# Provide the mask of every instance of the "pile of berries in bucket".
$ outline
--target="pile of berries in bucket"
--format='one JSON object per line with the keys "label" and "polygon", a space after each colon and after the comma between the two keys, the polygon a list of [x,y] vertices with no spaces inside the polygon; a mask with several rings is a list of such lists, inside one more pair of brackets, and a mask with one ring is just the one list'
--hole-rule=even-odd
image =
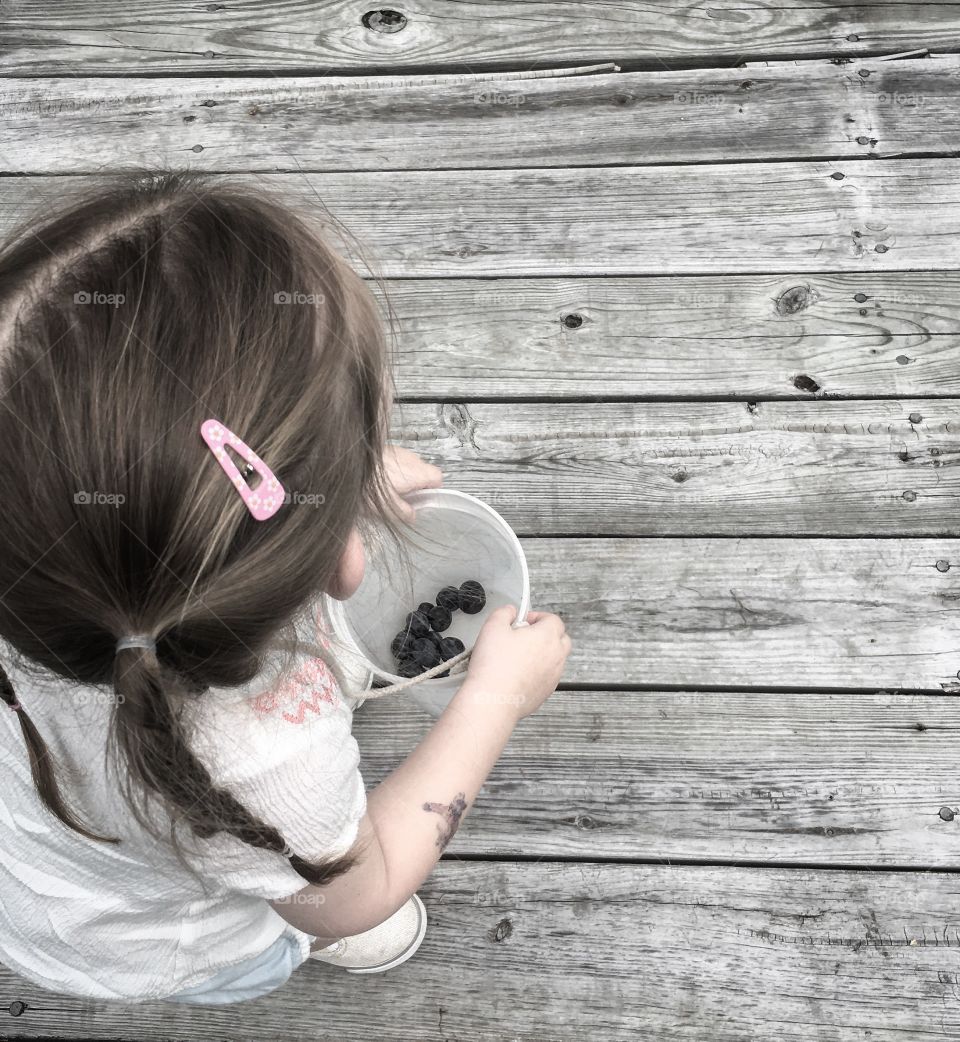
{"label": "pile of berries in bucket", "polygon": [[[439,636],[451,625],[453,611],[460,610],[468,614],[478,614],[486,604],[486,595],[483,586],[475,580],[466,580],[458,587],[446,586],[437,593],[435,605],[425,601],[406,616],[403,629],[392,639],[391,650],[398,663],[396,674],[404,678],[411,678],[465,651],[465,646],[459,638]],[[444,670],[437,677],[449,676],[449,670]]]}

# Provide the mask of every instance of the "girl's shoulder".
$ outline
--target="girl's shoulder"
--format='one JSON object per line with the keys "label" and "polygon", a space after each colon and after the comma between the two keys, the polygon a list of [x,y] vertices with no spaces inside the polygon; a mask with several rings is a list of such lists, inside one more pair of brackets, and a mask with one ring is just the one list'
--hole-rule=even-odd
{"label": "girl's shoulder", "polygon": [[311,714],[320,715],[327,711],[326,706],[341,708],[343,704],[341,689],[327,664],[322,659],[314,658],[305,662],[290,674],[280,679],[267,690],[250,699],[250,709],[255,716],[262,718],[272,715],[277,715],[291,725],[301,726],[308,722]]}
{"label": "girl's shoulder", "polygon": [[[328,656],[331,647],[320,629],[304,633],[306,651],[279,650],[266,657],[261,672],[248,684],[235,688],[211,688],[184,707],[183,721],[187,728],[191,746],[205,761],[228,759],[231,776],[237,777],[281,758],[315,753],[320,746],[329,754],[346,743],[351,733],[354,698],[345,694],[326,660],[308,649],[320,643]],[[352,684],[354,679],[348,671],[344,677]]]}
{"label": "girl's shoulder", "polygon": [[293,673],[274,680],[263,677],[252,693],[240,693],[235,689],[209,689],[197,699],[185,705],[181,716],[190,748],[205,764],[219,783],[242,782],[284,761],[314,754],[350,733],[350,722],[334,679],[327,676],[322,662],[305,662]]}

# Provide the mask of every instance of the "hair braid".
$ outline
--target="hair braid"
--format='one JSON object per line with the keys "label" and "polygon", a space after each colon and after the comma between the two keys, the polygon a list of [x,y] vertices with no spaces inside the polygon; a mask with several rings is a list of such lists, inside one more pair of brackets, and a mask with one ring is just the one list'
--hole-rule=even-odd
{"label": "hair braid", "polygon": [[[310,862],[291,852],[280,831],[256,816],[227,790],[215,784],[209,771],[189,747],[179,718],[186,687],[160,665],[154,653],[142,648],[129,648],[117,653],[114,686],[118,696],[111,735],[132,771],[121,772],[126,797],[141,824],[152,831],[152,825],[141,809],[147,791],[131,784],[133,776],[177,809],[194,834],[204,839],[224,831],[246,844],[286,855],[292,866],[307,881],[321,886],[347,871],[356,861],[340,857],[330,864]],[[171,821],[170,841],[179,847],[175,830],[176,820]]]}
{"label": "hair braid", "polygon": [[[105,842],[118,843],[120,838],[102,836],[87,829],[65,802],[59,788],[53,768],[52,758],[45,742],[23,706],[16,709],[28,751],[33,782],[44,804],[63,822],[88,838]],[[7,673],[0,664],[0,697],[11,709],[17,705],[17,697]]]}

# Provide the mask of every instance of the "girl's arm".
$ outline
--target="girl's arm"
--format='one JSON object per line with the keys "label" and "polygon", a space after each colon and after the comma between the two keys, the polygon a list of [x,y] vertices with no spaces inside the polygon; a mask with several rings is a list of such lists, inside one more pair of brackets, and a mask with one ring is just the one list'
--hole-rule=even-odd
{"label": "girl's arm", "polygon": [[297,928],[329,942],[368,930],[386,920],[412,896],[428,877],[503,751],[520,716],[517,699],[506,700],[468,676],[446,709],[411,755],[367,796],[367,814],[362,818],[354,851],[366,850],[362,860],[352,869],[325,886],[309,885],[289,897],[268,902],[283,918]]}
{"label": "girl's arm", "polygon": [[472,651],[466,679],[426,737],[401,766],[370,793],[357,842],[370,841],[366,853],[355,867],[325,886],[309,885],[290,897],[269,902],[293,926],[329,942],[374,928],[395,913],[425,881],[471,805],[519,720],[537,710],[556,688],[572,644],[559,615],[531,611],[526,614],[527,627],[514,629],[517,607],[505,606],[492,611],[483,626]]}

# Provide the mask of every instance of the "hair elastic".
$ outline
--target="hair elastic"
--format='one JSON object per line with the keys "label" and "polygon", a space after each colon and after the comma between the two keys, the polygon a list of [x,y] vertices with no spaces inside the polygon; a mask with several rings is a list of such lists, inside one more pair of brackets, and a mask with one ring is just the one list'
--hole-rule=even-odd
{"label": "hair elastic", "polygon": [[145,648],[152,651],[156,651],[156,645],[155,640],[148,635],[132,635],[118,640],[115,651],[117,652],[129,648]]}
{"label": "hair elastic", "polygon": [[7,703],[8,707],[12,710],[17,711],[15,710],[20,710],[24,708],[19,701],[16,701],[12,703]]}

